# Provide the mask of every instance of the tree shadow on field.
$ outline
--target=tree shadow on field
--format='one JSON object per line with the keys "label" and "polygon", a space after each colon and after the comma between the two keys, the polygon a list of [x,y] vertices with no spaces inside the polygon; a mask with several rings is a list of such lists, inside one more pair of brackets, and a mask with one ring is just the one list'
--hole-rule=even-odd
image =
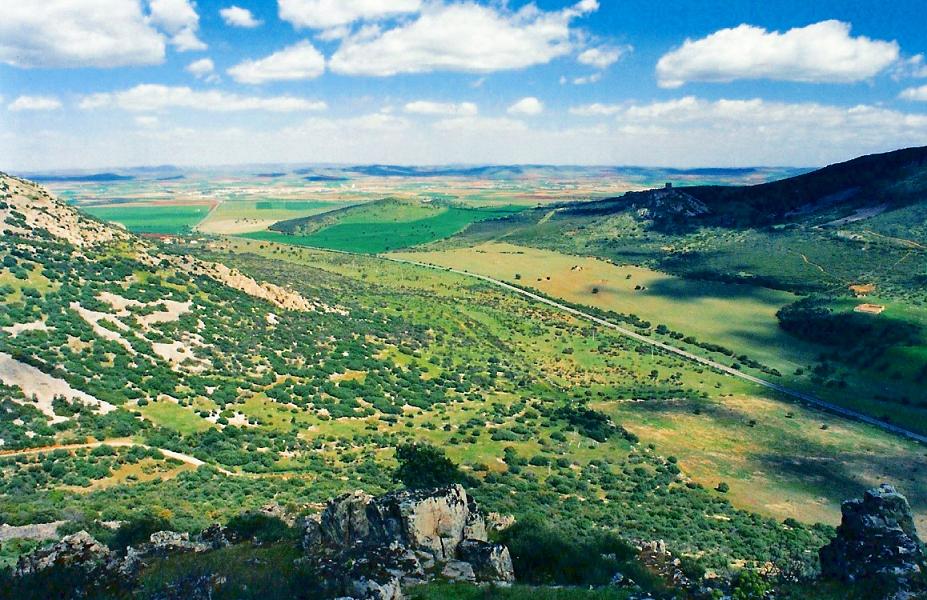
{"label": "tree shadow on field", "polygon": [[781,306],[781,294],[764,287],[741,283],[728,283],[720,281],[710,281],[699,279],[689,279],[678,277],[669,277],[655,281],[648,286],[644,293],[650,295],[657,295],[674,301],[683,302],[697,301],[706,299],[741,300],[749,299],[755,301],[776,306]]}
{"label": "tree shadow on field", "polygon": [[[752,437],[761,451],[752,452],[746,447],[744,456],[749,469],[764,472],[769,478],[794,489],[799,488],[838,504],[844,500],[861,496],[865,490],[885,482],[894,484],[907,498],[920,519],[927,519],[927,454],[914,452],[887,452],[880,446],[866,452],[864,439],[853,451],[846,451],[837,436],[832,444],[789,432],[786,427],[777,427],[776,421],[795,409],[790,403],[781,402],[781,411],[751,413],[727,404],[700,400],[677,399],[673,400],[650,400],[622,406],[623,411],[637,411],[648,414],[710,419],[713,426],[723,428],[734,439]],[[847,423],[838,417],[820,414],[823,423]],[[836,426],[823,435],[839,436],[844,434]],[[681,430],[680,435],[690,435]]]}
{"label": "tree shadow on field", "polygon": [[927,510],[927,491],[924,487],[927,463],[922,459],[891,457],[857,453],[841,453],[837,456],[809,455],[804,452],[798,453],[770,453],[754,455],[750,459],[757,461],[764,469],[793,479],[816,494],[837,501],[861,497],[864,491],[883,483],[891,483],[908,498],[913,511],[923,518]]}

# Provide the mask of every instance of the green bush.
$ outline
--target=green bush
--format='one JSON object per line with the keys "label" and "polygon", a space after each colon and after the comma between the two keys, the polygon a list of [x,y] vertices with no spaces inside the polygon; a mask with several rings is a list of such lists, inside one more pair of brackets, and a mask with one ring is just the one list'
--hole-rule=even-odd
{"label": "green bush", "polygon": [[170,522],[163,518],[151,515],[143,515],[127,520],[118,527],[108,545],[114,551],[124,551],[128,546],[132,546],[147,542],[154,532],[173,530]]}
{"label": "green bush", "polygon": [[467,486],[476,485],[476,480],[461,471],[453,462],[448,459],[443,451],[429,444],[412,443],[401,445],[396,448],[396,457],[399,463],[399,467],[394,474],[394,479],[402,483],[409,489],[417,489],[441,487],[453,484],[461,484]]}
{"label": "green bush", "polygon": [[249,540],[261,544],[271,543],[290,538],[295,538],[295,531],[280,519],[274,516],[253,512],[248,512],[232,518],[227,525],[228,529],[238,538],[242,540]]}
{"label": "green bush", "polygon": [[512,557],[516,578],[519,582],[535,585],[607,585],[618,572],[630,577],[643,586],[658,587],[655,581],[635,559],[635,550],[615,534],[603,531],[571,530],[550,527],[538,517],[529,517],[520,521],[502,533],[500,541],[508,546]]}

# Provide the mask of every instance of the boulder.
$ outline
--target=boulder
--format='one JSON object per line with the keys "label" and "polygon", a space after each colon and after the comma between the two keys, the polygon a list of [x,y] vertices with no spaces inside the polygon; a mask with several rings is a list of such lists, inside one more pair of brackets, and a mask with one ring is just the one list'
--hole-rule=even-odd
{"label": "boulder", "polygon": [[212,549],[211,545],[203,542],[194,542],[189,539],[189,534],[185,532],[182,533],[170,531],[161,531],[151,534],[148,547],[139,549],[140,553],[162,555],[175,553],[196,552],[204,552]]}
{"label": "boulder", "polygon": [[352,600],[403,600],[403,595],[401,589],[401,585],[398,577],[394,576],[390,576],[385,581],[376,581],[362,577],[350,584],[349,591]]}
{"label": "boulder", "polygon": [[444,578],[454,582],[459,582],[474,583],[477,579],[473,566],[467,562],[459,560],[450,560],[444,564],[441,574]]}
{"label": "boulder", "polygon": [[868,490],[861,499],[848,500],[842,504],[842,519],[835,538],[819,552],[823,577],[851,582],[868,579],[888,579],[904,582],[922,572],[925,567],[925,557],[916,530],[908,501],[890,485],[884,484],[878,488]]}
{"label": "boulder", "polygon": [[391,493],[374,500],[368,510],[370,521],[370,533],[381,542],[399,541],[411,548],[429,551],[440,561],[453,559],[460,542],[468,538],[486,540],[486,528],[473,500],[459,484],[447,487],[429,490],[405,490]]}
{"label": "boulder", "polygon": [[199,542],[213,549],[220,549],[229,546],[235,541],[235,534],[226,528],[218,524],[213,524],[202,531],[197,538]]}
{"label": "boulder", "polygon": [[323,576],[330,594],[346,594],[357,600],[392,600],[402,598],[401,587],[402,583],[413,584],[425,582],[425,573],[415,553],[397,543],[388,546],[376,547],[367,547],[360,545],[345,549],[329,556],[315,557],[315,565]]}
{"label": "boulder", "polygon": [[361,491],[356,491],[337,497],[329,502],[322,514],[319,526],[320,539],[326,545],[337,548],[345,548],[368,538],[370,534],[370,523],[368,517],[368,507],[374,497]]}
{"label": "boulder", "polygon": [[488,529],[492,531],[503,531],[511,527],[517,522],[513,515],[505,515],[495,512],[490,512],[486,517],[486,524]]}
{"label": "boulder", "polygon": [[315,525],[305,523],[304,544],[320,543],[331,548],[345,548],[361,542],[370,545],[386,545],[398,541],[412,549],[426,550],[442,561],[454,558],[458,544],[465,539],[487,540],[486,525],[473,500],[459,484],[448,487],[428,490],[405,490],[395,492],[376,498],[359,491],[343,495],[329,502],[321,515],[317,533]]}
{"label": "boulder", "polygon": [[111,553],[107,547],[96,540],[84,530],[67,536],[52,546],[37,550],[20,558],[15,569],[15,575],[20,576],[36,573],[56,566],[69,567],[80,567],[89,571],[105,565],[111,557]]}
{"label": "boulder", "polygon": [[423,490],[403,490],[376,497],[359,491],[339,496],[328,503],[318,518],[307,517],[302,521],[303,533],[302,542],[307,558],[334,588],[336,593],[344,593],[352,597],[390,600],[401,597],[401,586],[426,582],[438,575],[454,581],[506,583],[514,580],[510,554],[505,546],[488,543],[486,523],[475,502],[459,484],[446,487]]}
{"label": "boulder", "polygon": [[458,548],[458,555],[460,559],[471,565],[476,578],[482,582],[505,583],[510,583],[514,581],[514,574],[511,557],[508,548],[501,544],[496,544],[480,540],[469,540],[462,541]]}

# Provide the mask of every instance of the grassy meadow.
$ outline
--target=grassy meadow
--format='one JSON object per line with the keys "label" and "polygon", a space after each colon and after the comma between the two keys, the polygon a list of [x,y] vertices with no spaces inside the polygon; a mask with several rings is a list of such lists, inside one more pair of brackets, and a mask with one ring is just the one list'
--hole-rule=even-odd
{"label": "grassy meadow", "polygon": [[[523,207],[509,206],[474,208],[389,199],[352,207],[339,211],[331,212],[307,219],[280,223],[274,227],[275,232],[259,232],[247,235],[253,239],[287,241],[294,244],[344,251],[372,254],[426,244],[449,237],[461,231],[473,223],[503,217],[520,211]],[[272,235],[278,231],[289,235],[293,239],[283,240]]]}
{"label": "grassy meadow", "polygon": [[[471,247],[394,253],[397,257],[486,275],[511,283],[533,288],[553,297],[607,311],[635,315],[655,326],[662,325],[703,342],[718,344],[780,373],[773,380],[813,392],[828,400],[879,417],[901,422],[918,431],[927,431],[927,411],[924,406],[909,401],[886,406],[882,397],[887,384],[896,387],[900,396],[915,400],[920,394],[916,376],[923,367],[923,346],[895,348],[888,356],[839,373],[853,393],[817,380],[820,358],[832,352],[831,348],[793,337],[779,326],[776,311],[802,298],[793,293],[756,286],[682,278],[645,268],[612,263],[603,259],[575,256],[550,250],[492,242]],[[875,297],[866,301],[884,303],[887,313],[922,327],[927,312],[896,300]],[[851,311],[858,302],[848,299],[833,305],[838,309]],[[680,340],[671,343],[684,346]]]}
{"label": "grassy meadow", "polygon": [[[793,518],[808,522],[837,523],[840,501],[884,480],[897,482],[914,504],[919,525],[927,527],[927,491],[922,473],[927,472],[927,458],[919,447],[868,426],[797,406],[766,390],[659,354],[627,351],[626,340],[607,331],[595,331],[582,322],[455,274],[392,263],[368,256],[332,254],[321,250],[229,238],[213,245],[219,256],[254,256],[283,262],[288,273],[317,270],[378,287],[400,291],[409,299],[399,313],[410,317],[428,314],[431,323],[461,324],[494,338],[507,352],[535,365],[537,376],[555,388],[587,395],[594,406],[652,445],[660,455],[677,457],[687,477],[711,490],[723,481],[731,487],[727,497],[738,506],[780,519]],[[442,422],[466,423],[479,418],[489,404],[509,405],[518,397],[505,394],[450,406],[438,413],[409,411],[402,418],[426,439],[447,448],[449,456],[465,465],[485,465],[491,471],[506,469],[497,459],[507,445],[529,456],[554,443],[544,431],[535,439],[512,442],[480,438],[476,444],[454,443],[459,436],[441,429]],[[345,436],[366,430],[375,423],[305,421],[306,437],[315,439],[330,434]],[[570,448],[571,460],[588,461],[605,455],[624,456],[628,445],[616,440],[607,444],[577,443]],[[442,356],[439,346],[415,356],[394,350],[382,354],[404,368],[429,369],[431,356]],[[714,319],[724,323],[724,307],[715,309]],[[280,418],[287,418],[286,410],[270,405],[265,410],[282,410]],[[421,293],[435,301],[423,303]],[[575,260],[564,268],[570,273]]]}
{"label": "grassy meadow", "polygon": [[118,223],[133,233],[148,234],[166,234],[175,235],[191,233],[194,227],[209,213],[210,208],[207,204],[189,205],[133,205],[111,206],[88,206],[82,207],[83,211],[103,221]]}
{"label": "grassy meadow", "polygon": [[274,223],[283,220],[314,215],[344,207],[344,203],[328,200],[302,200],[273,198],[255,199],[232,198],[221,202],[197,228],[201,232],[212,234],[236,234],[262,231]]}

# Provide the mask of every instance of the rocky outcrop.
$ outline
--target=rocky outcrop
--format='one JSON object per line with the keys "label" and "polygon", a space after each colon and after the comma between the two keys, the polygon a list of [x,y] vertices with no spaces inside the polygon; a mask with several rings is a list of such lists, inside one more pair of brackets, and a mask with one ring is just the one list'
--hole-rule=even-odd
{"label": "rocky outcrop", "polygon": [[821,571],[825,578],[837,579],[850,582],[869,579],[888,579],[904,585],[925,570],[925,557],[921,543],[918,538],[908,500],[890,485],[884,484],[878,488],[868,490],[861,499],[855,499],[844,502],[842,506],[842,520],[834,540],[820,551]]}
{"label": "rocky outcrop", "polygon": [[16,576],[21,576],[38,573],[54,567],[79,567],[91,570],[104,567],[110,559],[112,555],[109,549],[84,531],[67,536],[57,543],[49,547],[37,550],[20,558],[14,571]]}
{"label": "rocky outcrop", "polygon": [[511,581],[513,573],[512,561],[507,548],[500,544],[496,544],[481,540],[465,539],[458,545],[458,555],[462,561],[471,565],[476,579],[482,581]]}
{"label": "rocky outcrop", "polygon": [[200,553],[227,546],[229,542],[226,530],[218,525],[205,530],[196,541],[191,540],[189,534],[169,531],[162,531],[151,534],[148,542],[127,548],[124,553],[115,553],[84,531],[67,536],[52,546],[39,549],[20,558],[14,571],[15,575],[20,577],[41,572],[54,567],[74,567],[103,578],[124,582],[133,582],[147,560],[157,557],[186,553]]}
{"label": "rocky outcrop", "polygon": [[399,491],[376,498],[362,492],[349,493],[330,501],[318,519],[309,519],[304,522],[303,545],[310,561],[326,574],[326,579],[340,587],[336,592],[360,599],[391,600],[401,597],[401,586],[441,578],[457,581],[507,583],[514,580],[511,558],[506,547],[488,542],[486,525],[474,501],[460,485],[436,489]]}

